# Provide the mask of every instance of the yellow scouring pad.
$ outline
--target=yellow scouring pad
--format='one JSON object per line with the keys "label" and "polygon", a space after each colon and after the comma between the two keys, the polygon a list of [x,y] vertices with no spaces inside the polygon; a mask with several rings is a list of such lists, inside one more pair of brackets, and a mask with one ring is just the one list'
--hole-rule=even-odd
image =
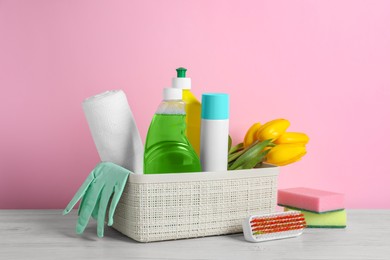
{"label": "yellow scouring pad", "polygon": [[[300,209],[304,216],[307,224],[307,228],[345,228],[347,219],[346,213],[345,209],[326,213],[315,213],[303,210]],[[291,209],[287,207],[285,207],[285,211],[292,211],[297,209]]]}

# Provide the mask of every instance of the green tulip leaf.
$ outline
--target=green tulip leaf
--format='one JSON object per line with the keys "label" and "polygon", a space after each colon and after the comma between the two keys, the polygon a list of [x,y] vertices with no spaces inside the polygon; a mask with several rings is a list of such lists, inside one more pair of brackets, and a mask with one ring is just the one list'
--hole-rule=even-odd
{"label": "green tulip leaf", "polygon": [[229,149],[229,154],[233,154],[244,149],[244,147],[243,143],[240,143],[234,146]]}
{"label": "green tulip leaf", "polygon": [[275,147],[277,145],[275,143],[271,142],[268,144],[268,147]]}
{"label": "green tulip leaf", "polygon": [[232,139],[230,135],[228,135],[228,153],[229,155],[232,145]]}
{"label": "green tulip leaf", "polygon": [[246,150],[242,150],[233,154],[230,154],[228,157],[228,161],[229,163],[232,162],[242,155]]}
{"label": "green tulip leaf", "polygon": [[264,150],[266,151],[262,151],[258,157],[254,157],[253,159],[249,160],[243,165],[243,169],[251,169],[255,167],[260,163],[262,163],[263,160],[266,155],[268,154],[269,150]]}
{"label": "green tulip leaf", "polygon": [[[237,158],[237,159],[230,168],[231,169],[233,170],[238,169],[242,169],[242,167],[248,167],[253,164],[252,169],[260,160],[259,156],[261,156],[262,152],[268,145],[271,141],[271,139],[260,142],[258,141],[257,141],[249,147],[245,149],[243,154]],[[263,159],[262,157],[261,160]]]}

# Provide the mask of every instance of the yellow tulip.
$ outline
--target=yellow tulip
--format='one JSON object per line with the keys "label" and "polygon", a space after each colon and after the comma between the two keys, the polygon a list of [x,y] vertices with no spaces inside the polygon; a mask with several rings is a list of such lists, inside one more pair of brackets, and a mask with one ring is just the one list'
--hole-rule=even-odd
{"label": "yellow tulip", "polygon": [[274,143],[277,144],[301,144],[303,145],[308,143],[309,139],[309,138],[306,134],[302,133],[294,132],[286,132],[277,139],[276,139]]}
{"label": "yellow tulip", "polygon": [[290,164],[299,160],[307,153],[306,148],[304,145],[294,144],[281,144],[272,148],[270,151],[267,155],[266,162],[270,163],[275,165],[282,166],[289,164]]}
{"label": "yellow tulip", "polygon": [[290,126],[290,122],[288,120],[284,119],[277,119],[268,122],[262,126],[260,128],[257,132],[257,139],[261,141],[270,139],[274,140],[277,139],[286,132],[287,128]]}
{"label": "yellow tulip", "polygon": [[244,141],[244,147],[248,147],[249,146],[256,141],[257,137],[257,132],[261,125],[258,121],[257,123],[253,124],[248,130],[245,136]]}

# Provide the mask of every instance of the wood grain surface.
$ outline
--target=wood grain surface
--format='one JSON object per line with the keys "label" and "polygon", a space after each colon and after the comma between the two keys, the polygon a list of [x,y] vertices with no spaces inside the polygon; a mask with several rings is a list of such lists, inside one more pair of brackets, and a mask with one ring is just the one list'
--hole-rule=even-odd
{"label": "wood grain surface", "polygon": [[75,234],[75,227],[77,219],[76,210],[66,216],[62,216],[60,210],[0,210],[0,260],[23,259],[128,259],[228,259],[281,259],[286,260],[325,259],[390,259],[390,210],[348,210],[348,227],[344,229],[306,229],[300,237],[260,243],[250,243],[245,241],[242,234],[150,243],[145,244],[134,241],[111,228],[106,228],[104,238],[97,238],[96,233],[96,221],[91,221],[84,234],[80,235]]}

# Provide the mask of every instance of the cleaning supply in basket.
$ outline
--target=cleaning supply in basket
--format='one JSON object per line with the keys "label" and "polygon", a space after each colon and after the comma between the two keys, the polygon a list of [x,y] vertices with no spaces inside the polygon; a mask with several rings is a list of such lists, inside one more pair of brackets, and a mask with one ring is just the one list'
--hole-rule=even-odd
{"label": "cleaning supply in basket", "polygon": [[176,69],[177,73],[177,77],[172,79],[172,87],[175,88],[181,89],[183,90],[182,94],[182,98],[186,105],[185,107],[186,115],[186,135],[188,139],[198,156],[200,155],[200,136],[201,114],[201,105],[199,101],[193,94],[191,91],[191,78],[186,77],[186,73],[187,69],[181,67]]}
{"label": "cleaning supply in basket", "polygon": [[[308,228],[346,228],[347,222],[347,215],[345,209],[335,211],[331,211],[323,213],[318,213],[304,210],[300,209],[305,218],[307,225]],[[295,211],[296,209],[285,207],[285,211],[288,212]]]}
{"label": "cleaning supply in basket", "polygon": [[250,216],[243,221],[243,230],[245,239],[250,242],[260,242],[265,241],[285,238],[294,237],[301,235],[306,225],[305,219],[302,213],[298,211],[289,211],[287,212],[282,212],[267,214]]}
{"label": "cleaning supply in basket", "polygon": [[299,187],[297,188],[293,188],[278,190],[278,205],[293,208],[300,210],[302,209],[308,211],[316,213],[322,213],[331,211],[335,211],[339,210],[344,209],[344,194],[309,188]]}
{"label": "cleaning supply in basket", "polygon": [[80,199],[82,199],[78,211],[78,220],[76,228],[76,233],[80,234],[83,233],[88,223],[91,216],[97,220],[97,233],[99,237],[103,237],[104,233],[104,226],[108,204],[110,204],[108,216],[108,224],[109,226],[113,225],[113,218],[115,210],[123,191],[129,175],[130,171],[120,166],[110,162],[102,162],[97,165],[84,182],[67,206],[62,215],[68,214]]}
{"label": "cleaning supply in basket", "polygon": [[144,174],[169,173],[200,172],[201,167],[199,158],[185,135],[186,124],[185,123],[185,104],[182,100],[182,90],[175,88],[165,88],[163,94],[164,97],[155,114],[150,125],[147,135],[145,147],[144,162]]}
{"label": "cleaning supply in basket", "polygon": [[202,95],[201,134],[201,149],[200,154],[202,167],[203,171],[226,171],[228,162],[229,118],[229,95],[222,93],[206,93]]}
{"label": "cleaning supply in basket", "polygon": [[88,98],[83,101],[82,106],[96,147],[101,160],[115,163],[137,174],[143,174],[143,153],[144,149],[138,129],[131,110],[128,103],[125,93],[121,90],[111,90]]}

